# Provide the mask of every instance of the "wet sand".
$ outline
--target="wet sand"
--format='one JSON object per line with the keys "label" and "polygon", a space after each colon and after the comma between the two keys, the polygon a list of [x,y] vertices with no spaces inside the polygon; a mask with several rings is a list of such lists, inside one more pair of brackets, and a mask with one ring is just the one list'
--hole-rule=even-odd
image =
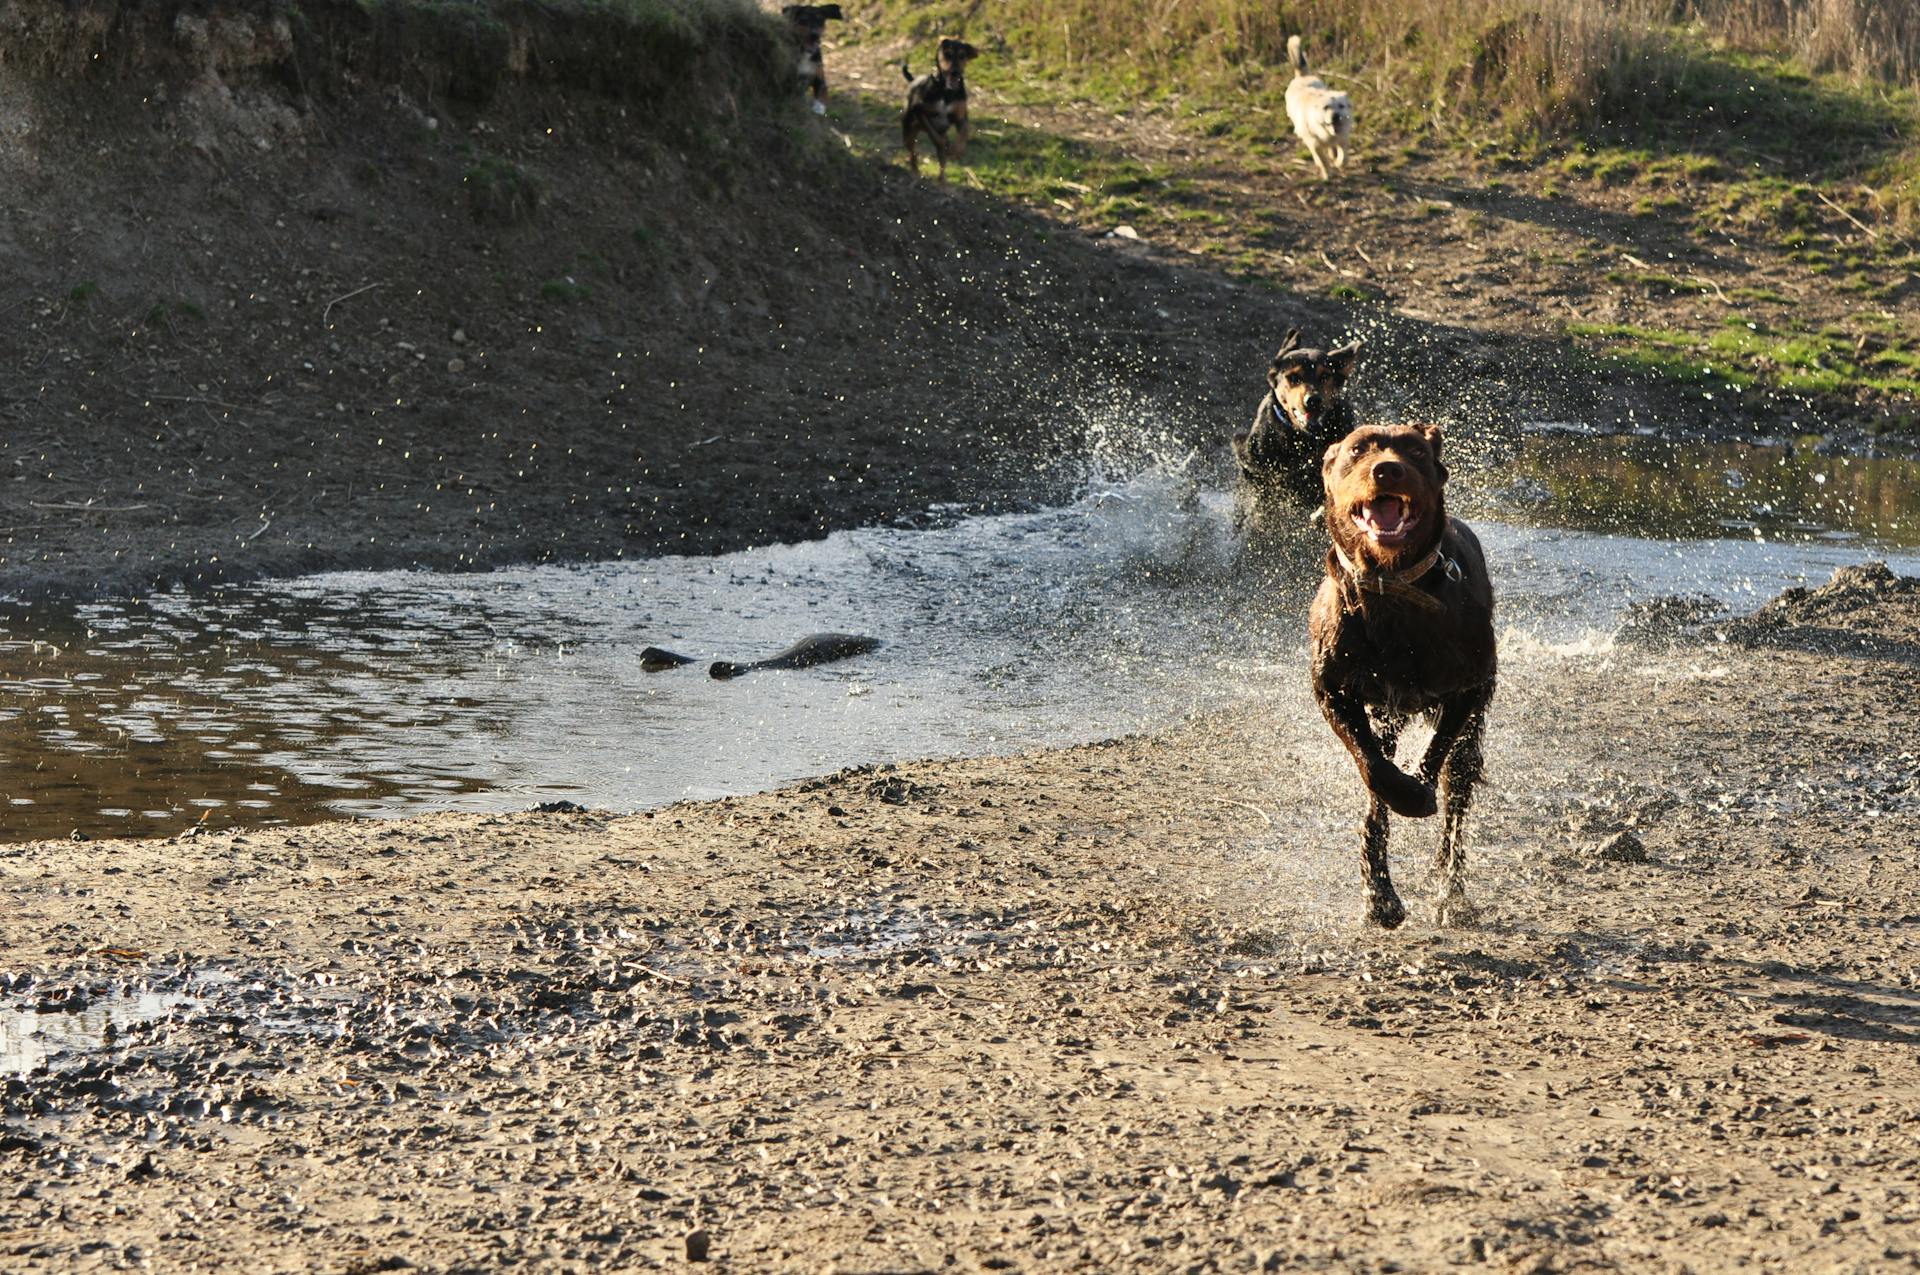
{"label": "wet sand", "polygon": [[[1440,931],[1425,903],[1391,936],[1358,926],[1358,785],[1300,688],[1278,687],[1243,710],[1104,745],[844,774],[767,794],[626,816],[566,810],[4,849],[6,1009],[106,1013],[128,989],[184,993],[185,1003],[33,1075],[6,1078],[0,1252],[18,1270],[581,1270],[683,1265],[701,1247],[715,1268],[854,1271],[1383,1269],[1888,1270],[1920,1265],[1916,955],[1920,730],[1905,711],[1920,643],[1912,587],[1864,580],[1771,609],[1765,646],[1700,637],[1673,648],[1512,652],[1490,731],[1491,782],[1474,827],[1476,925]],[[1434,829],[1397,822],[1393,865],[1409,901],[1424,897]]]}

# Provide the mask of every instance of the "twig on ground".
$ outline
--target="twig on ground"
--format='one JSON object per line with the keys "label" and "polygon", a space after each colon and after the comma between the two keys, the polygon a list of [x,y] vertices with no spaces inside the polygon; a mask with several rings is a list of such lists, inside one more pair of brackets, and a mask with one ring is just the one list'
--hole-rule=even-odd
{"label": "twig on ground", "polygon": [[183,395],[148,392],[127,391],[130,397],[143,401],[168,401],[188,403],[210,404],[234,411],[242,410],[236,405],[203,395]]}
{"label": "twig on ground", "polygon": [[1229,799],[1216,797],[1212,799],[1218,804],[1233,806],[1247,810],[1259,816],[1268,826],[1272,826],[1274,822],[1272,816],[1259,807],[1250,803]]}
{"label": "twig on ground", "polygon": [[128,512],[148,509],[148,505],[144,503],[120,506],[100,505],[89,500],[84,502],[65,501],[57,502],[29,501],[30,506],[37,509],[88,512]]}
{"label": "twig on ground", "polygon": [[1871,239],[1877,240],[1879,236],[1877,231],[1867,225],[1849,211],[1831,199],[1821,191],[1813,191],[1819,199],[1830,208],[1839,213],[1850,222],[1861,230]]}
{"label": "twig on ground", "polygon": [[326,324],[332,308],[337,304],[383,286],[384,282],[374,282],[334,298],[327,303],[323,310],[323,328]]}
{"label": "twig on ground", "polygon": [[1701,283],[1712,289],[1715,294],[1724,304],[1731,305],[1731,300],[1717,282],[1703,275],[1696,273],[1689,276],[1691,280]]}

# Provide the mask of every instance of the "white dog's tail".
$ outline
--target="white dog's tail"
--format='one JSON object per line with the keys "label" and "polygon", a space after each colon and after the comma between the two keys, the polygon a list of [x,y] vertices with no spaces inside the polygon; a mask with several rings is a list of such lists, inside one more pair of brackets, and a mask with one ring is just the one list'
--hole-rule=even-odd
{"label": "white dog's tail", "polygon": [[1289,37],[1287,44],[1287,52],[1289,60],[1295,68],[1297,74],[1305,75],[1308,69],[1308,65],[1304,55],[1301,38],[1298,34]]}

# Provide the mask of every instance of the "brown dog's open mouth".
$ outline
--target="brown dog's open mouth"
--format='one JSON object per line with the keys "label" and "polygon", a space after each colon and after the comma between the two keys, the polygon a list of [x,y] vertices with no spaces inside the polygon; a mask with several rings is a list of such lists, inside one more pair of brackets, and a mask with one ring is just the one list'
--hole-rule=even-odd
{"label": "brown dog's open mouth", "polygon": [[1418,511],[1406,497],[1398,495],[1383,495],[1357,505],[1351,513],[1352,521],[1374,542],[1391,545],[1403,542],[1419,522]]}

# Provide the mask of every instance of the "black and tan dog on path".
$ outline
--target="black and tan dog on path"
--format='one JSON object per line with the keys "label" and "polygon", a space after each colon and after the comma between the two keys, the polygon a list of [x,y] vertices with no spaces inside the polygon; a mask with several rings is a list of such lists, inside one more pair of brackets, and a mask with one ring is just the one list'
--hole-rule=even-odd
{"label": "black and tan dog on path", "polygon": [[[1388,811],[1417,819],[1445,809],[1437,865],[1444,878],[1438,919],[1452,925],[1472,916],[1465,896],[1463,827],[1474,789],[1483,774],[1482,743],[1485,715],[1495,687],[1497,661],[1492,589],[1482,548],[1471,529],[1446,514],[1440,426],[1359,427],[1326,451],[1323,463],[1326,526],[1332,542],[1310,616],[1313,692],[1330,726],[1353,756],[1370,796],[1362,838],[1369,921],[1388,929],[1400,925],[1406,914],[1388,873]],[[1393,758],[1400,730],[1415,715],[1428,717],[1435,730],[1415,776],[1402,771]]]}
{"label": "black and tan dog on path", "polygon": [[830,20],[843,20],[842,8],[837,4],[822,5],[786,5],[781,12],[789,22],[800,50],[796,68],[800,81],[811,97],[811,109],[817,114],[824,114],[828,90],[824,69],[822,42],[826,23]]}
{"label": "black and tan dog on path", "polygon": [[1321,460],[1327,448],[1352,430],[1357,422],[1346,392],[1348,381],[1361,353],[1360,340],[1332,349],[1301,346],[1298,327],[1288,329],[1266,373],[1270,392],[1261,400],[1250,429],[1233,434],[1232,445],[1242,482],[1237,493],[1237,521],[1244,529],[1260,523],[1278,498],[1281,520],[1288,526],[1304,526],[1306,517],[1322,500]]}
{"label": "black and tan dog on path", "polygon": [[952,36],[939,40],[935,72],[915,79],[904,62],[901,69],[909,84],[907,105],[902,117],[903,141],[915,173],[919,171],[918,137],[924,132],[932,141],[938,158],[940,178],[944,180],[947,159],[962,157],[971,134],[967,91],[964,78],[965,66],[979,54],[973,45]]}

